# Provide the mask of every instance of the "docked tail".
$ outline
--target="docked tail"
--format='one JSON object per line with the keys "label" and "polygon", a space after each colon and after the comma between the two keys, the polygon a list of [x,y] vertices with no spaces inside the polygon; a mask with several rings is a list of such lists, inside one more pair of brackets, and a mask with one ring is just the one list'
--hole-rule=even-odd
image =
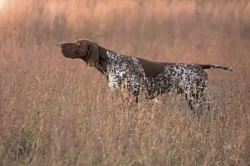
{"label": "docked tail", "polygon": [[221,69],[229,71],[233,71],[233,69],[229,67],[216,65],[199,65],[203,68],[201,69],[212,69],[210,68],[215,69]]}

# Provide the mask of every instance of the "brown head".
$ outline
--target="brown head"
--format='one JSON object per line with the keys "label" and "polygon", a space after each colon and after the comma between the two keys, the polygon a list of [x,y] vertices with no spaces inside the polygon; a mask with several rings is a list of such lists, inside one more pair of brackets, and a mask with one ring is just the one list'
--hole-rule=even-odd
{"label": "brown head", "polygon": [[92,64],[100,62],[99,61],[99,48],[98,44],[92,41],[84,39],[78,39],[80,40],[76,40],[76,42],[61,42],[60,45],[62,52],[63,55],[67,58],[75,59],[78,58],[83,59],[86,63],[91,65],[92,67]]}

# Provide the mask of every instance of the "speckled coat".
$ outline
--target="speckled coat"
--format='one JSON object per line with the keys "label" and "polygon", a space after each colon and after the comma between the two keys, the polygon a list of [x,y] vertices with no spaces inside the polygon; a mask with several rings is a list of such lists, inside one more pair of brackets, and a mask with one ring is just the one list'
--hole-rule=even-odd
{"label": "speckled coat", "polygon": [[172,89],[176,89],[180,93],[184,93],[190,107],[192,110],[196,104],[202,104],[205,100],[205,94],[208,82],[208,78],[207,74],[200,65],[193,64],[175,63],[165,63],[164,70],[155,77],[148,77],[143,68],[140,62],[139,58],[123,55],[113,51],[106,49],[108,59],[105,65],[101,66],[97,64],[94,66],[100,70],[106,71],[103,73],[107,76],[109,88],[113,91],[120,91],[124,87],[136,97],[142,93],[146,94],[147,98],[151,99],[162,93],[168,92]]}
{"label": "speckled coat", "polygon": [[171,91],[172,89],[176,89],[178,93],[184,93],[189,106],[192,109],[206,102],[206,95],[208,84],[208,77],[204,69],[208,69],[212,68],[233,71],[230,67],[211,65],[176,63],[154,62],[146,60],[141,58],[123,55],[100,46],[96,43],[92,41],[83,39],[80,39],[75,42],[64,42],[60,43],[63,55],[67,58],[76,59],[74,58],[79,58],[85,61],[89,65],[94,67],[107,77],[109,87],[113,91],[119,91],[126,89],[138,99],[139,94],[145,94],[146,98],[151,99],[160,94]]}

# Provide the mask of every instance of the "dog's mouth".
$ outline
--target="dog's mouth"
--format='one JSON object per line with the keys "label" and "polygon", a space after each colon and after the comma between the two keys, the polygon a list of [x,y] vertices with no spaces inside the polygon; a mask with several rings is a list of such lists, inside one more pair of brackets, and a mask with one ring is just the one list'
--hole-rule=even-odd
{"label": "dog's mouth", "polygon": [[73,52],[69,50],[65,49],[62,49],[62,55],[63,53],[64,57],[69,58],[73,58],[74,50]]}
{"label": "dog's mouth", "polygon": [[64,57],[73,59],[75,58],[79,58],[88,59],[89,56],[91,52],[91,47],[90,45],[86,47],[85,48],[75,44],[76,43],[60,43],[60,48],[61,46],[62,53],[64,56]]}
{"label": "dog's mouth", "polygon": [[70,58],[76,58],[78,54],[79,57],[79,54],[77,50],[77,47],[73,44],[75,43],[60,43],[61,50],[63,55],[65,56],[63,57]]}

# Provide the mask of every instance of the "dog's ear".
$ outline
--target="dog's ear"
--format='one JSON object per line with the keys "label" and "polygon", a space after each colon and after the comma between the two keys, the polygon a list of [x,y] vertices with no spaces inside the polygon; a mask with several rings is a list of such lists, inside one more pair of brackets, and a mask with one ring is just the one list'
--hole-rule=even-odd
{"label": "dog's ear", "polygon": [[93,64],[99,63],[99,47],[97,43],[91,42],[90,41],[89,50],[89,54],[86,61],[89,66],[93,66]]}

